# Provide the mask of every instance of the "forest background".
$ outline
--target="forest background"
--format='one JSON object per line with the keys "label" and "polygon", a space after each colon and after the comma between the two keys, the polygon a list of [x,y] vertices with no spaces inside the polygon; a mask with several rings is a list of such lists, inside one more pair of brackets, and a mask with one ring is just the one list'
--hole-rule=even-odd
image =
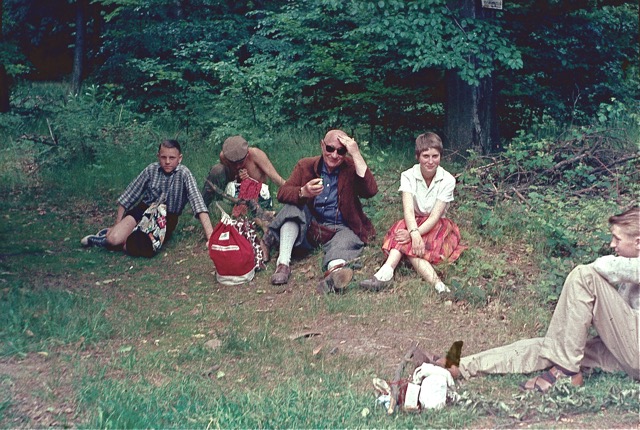
{"label": "forest background", "polygon": [[[502,10],[483,8],[479,0],[426,1],[0,0],[0,192],[2,196],[0,258],[0,421],[2,427],[403,427],[638,427],[638,385],[622,375],[591,374],[581,390],[560,387],[545,397],[517,391],[518,376],[478,378],[460,383],[461,402],[436,413],[386,415],[375,403],[371,377],[391,378],[408,347],[417,342],[426,349],[443,353],[454,340],[464,339],[463,355],[543,333],[569,269],[608,252],[607,217],[637,202],[639,188],[640,96],[637,1],[504,1]],[[240,133],[267,153],[285,178],[299,158],[319,153],[318,140],[330,128],[343,128],[358,140],[381,190],[365,207],[381,235],[400,214],[399,173],[412,165],[414,136],[429,129],[445,139],[444,166],[459,180],[451,213],[469,247],[457,263],[436,268],[454,291],[438,297],[407,269],[400,269],[393,289],[375,295],[354,290],[342,296],[318,297],[311,290],[319,275],[318,255],[295,263],[293,281],[283,289],[269,286],[270,267],[245,286],[227,289],[217,284],[196,222],[183,215],[178,233],[160,257],[143,261],[79,246],[79,238],[113,222],[116,198],[129,181],[151,160],[162,138],[176,138],[184,145],[185,163],[202,182],[227,136]],[[370,275],[384,258],[376,244],[367,248],[355,279]]]}

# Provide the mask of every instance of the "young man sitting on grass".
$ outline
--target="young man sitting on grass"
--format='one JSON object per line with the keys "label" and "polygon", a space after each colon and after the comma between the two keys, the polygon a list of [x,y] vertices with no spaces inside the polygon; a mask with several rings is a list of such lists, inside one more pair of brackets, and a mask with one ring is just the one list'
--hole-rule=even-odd
{"label": "young man sitting on grass", "polygon": [[157,155],[158,161],[147,166],[128,186],[118,200],[118,209],[115,223],[113,227],[100,230],[97,234],[85,236],[81,241],[82,246],[97,246],[118,249],[122,248],[132,255],[151,257],[155,254],[150,239],[143,234],[132,234],[148,207],[158,201],[166,203],[166,230],[164,241],[168,240],[177,225],[179,216],[189,201],[195,216],[199,219],[208,240],[213,230],[207,208],[199,191],[194,177],[188,168],[181,164],[182,156],[180,144],[174,140],[165,140],[159,146]]}
{"label": "young man sitting on grass", "polygon": [[[623,213],[609,218],[612,238],[610,246],[616,254],[598,258],[591,264],[578,266],[568,275],[545,337],[521,340],[509,345],[488,350],[461,359],[459,365],[448,368],[454,377],[461,376],[465,378],[486,374],[529,373],[547,369],[542,373],[522,383],[520,388],[545,392],[560,378],[569,378],[572,385],[579,386],[583,384],[582,370],[597,368],[610,372],[623,371],[636,380],[640,380],[639,324],[640,320],[640,209],[637,205]],[[422,359],[444,366],[445,359],[424,353]],[[598,335],[589,339],[589,330],[593,327]]]}

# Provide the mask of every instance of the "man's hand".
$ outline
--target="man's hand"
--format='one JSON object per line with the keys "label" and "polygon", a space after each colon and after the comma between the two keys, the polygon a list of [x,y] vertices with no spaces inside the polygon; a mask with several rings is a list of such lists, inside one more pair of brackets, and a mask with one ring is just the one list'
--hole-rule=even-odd
{"label": "man's hand", "polygon": [[352,138],[348,136],[344,135],[338,135],[337,138],[340,143],[344,145],[347,150],[347,152],[353,156],[354,154],[359,153],[359,148],[356,141]]}
{"label": "man's hand", "polygon": [[310,197],[314,197],[318,195],[322,192],[324,186],[321,178],[314,178],[308,182],[302,187],[301,192],[301,197],[309,198]]}
{"label": "man's hand", "polygon": [[354,139],[348,136],[344,135],[338,135],[337,138],[340,143],[344,145],[347,150],[348,154],[350,154],[354,162],[356,173],[359,177],[364,177],[365,174],[368,167],[359,149],[358,145]]}

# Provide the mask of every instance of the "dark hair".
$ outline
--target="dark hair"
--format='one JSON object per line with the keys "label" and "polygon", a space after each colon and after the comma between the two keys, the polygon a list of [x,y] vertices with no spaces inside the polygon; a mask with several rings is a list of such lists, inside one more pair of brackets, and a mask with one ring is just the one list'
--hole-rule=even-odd
{"label": "dark hair", "polygon": [[640,236],[640,207],[636,204],[620,214],[611,216],[608,220],[610,224],[619,226],[628,234],[632,236]]}
{"label": "dark hair", "polygon": [[159,152],[162,147],[169,148],[176,148],[180,154],[182,153],[180,144],[178,141],[170,139],[168,139],[166,140],[159,144],[158,150]]}
{"label": "dark hair", "polygon": [[431,132],[427,132],[420,135],[416,138],[415,148],[415,152],[416,158],[419,158],[420,154],[425,151],[432,148],[435,149],[442,155],[443,151],[443,146],[441,138],[435,133]]}

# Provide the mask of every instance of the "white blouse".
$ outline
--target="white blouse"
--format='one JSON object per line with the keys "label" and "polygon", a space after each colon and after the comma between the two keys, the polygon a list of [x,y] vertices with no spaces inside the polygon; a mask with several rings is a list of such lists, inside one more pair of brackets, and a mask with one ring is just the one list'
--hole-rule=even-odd
{"label": "white blouse", "polygon": [[437,199],[448,204],[454,200],[453,192],[455,188],[456,182],[455,178],[441,166],[437,167],[436,173],[429,187],[422,175],[419,164],[417,164],[402,173],[399,192],[407,192],[413,195],[415,214],[425,216],[431,212]]}

